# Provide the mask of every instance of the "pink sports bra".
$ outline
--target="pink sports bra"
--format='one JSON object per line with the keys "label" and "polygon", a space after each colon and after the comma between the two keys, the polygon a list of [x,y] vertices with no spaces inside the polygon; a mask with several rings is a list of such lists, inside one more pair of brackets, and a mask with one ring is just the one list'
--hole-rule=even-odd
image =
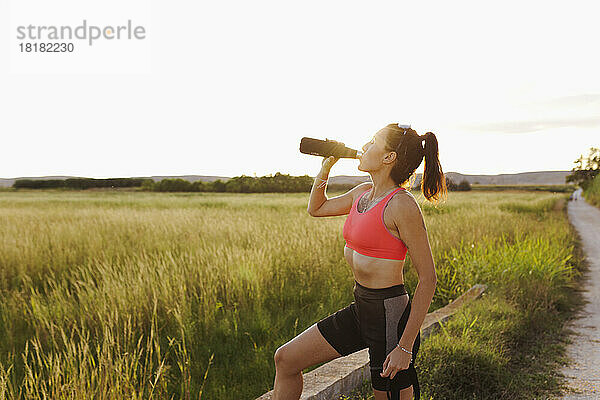
{"label": "pink sports bra", "polygon": [[392,235],[385,225],[383,219],[383,214],[385,207],[392,196],[400,190],[407,190],[399,187],[380,201],[372,208],[362,213],[358,212],[357,207],[358,203],[364,194],[370,190],[365,191],[354,203],[343,227],[343,236],[346,242],[346,246],[364,255],[380,258],[398,260],[405,260],[407,249],[403,241]]}

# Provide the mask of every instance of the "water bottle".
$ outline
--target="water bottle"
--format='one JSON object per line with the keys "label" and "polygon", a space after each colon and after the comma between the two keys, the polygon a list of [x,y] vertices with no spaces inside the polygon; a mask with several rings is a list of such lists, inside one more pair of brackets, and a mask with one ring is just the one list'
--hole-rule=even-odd
{"label": "water bottle", "polygon": [[300,144],[300,152],[306,154],[321,156],[326,157],[333,156],[337,158],[349,158],[356,159],[361,157],[363,152],[362,151],[353,149],[345,146],[345,144],[334,140],[327,139],[323,140],[307,137],[302,137]]}

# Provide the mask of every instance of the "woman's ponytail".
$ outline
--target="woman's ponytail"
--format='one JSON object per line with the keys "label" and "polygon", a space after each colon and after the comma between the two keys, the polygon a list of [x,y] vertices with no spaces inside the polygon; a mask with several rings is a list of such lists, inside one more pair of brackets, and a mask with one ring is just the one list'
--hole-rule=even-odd
{"label": "woman's ponytail", "polygon": [[445,179],[439,159],[438,146],[437,139],[433,132],[428,132],[421,136],[425,141],[424,148],[424,161],[425,163],[423,177],[421,184],[421,189],[424,196],[430,201],[434,200],[434,204],[438,202],[441,196],[445,196],[447,192]]}

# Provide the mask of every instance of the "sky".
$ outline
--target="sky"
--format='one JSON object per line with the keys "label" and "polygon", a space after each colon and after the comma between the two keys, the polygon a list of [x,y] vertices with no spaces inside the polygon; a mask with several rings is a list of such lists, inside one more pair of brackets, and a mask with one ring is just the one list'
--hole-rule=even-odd
{"label": "sky", "polygon": [[[600,31],[594,1],[549,2],[545,1],[427,1],[254,1],[56,0],[12,0],[0,3],[0,111],[0,178],[60,175],[102,178],[161,175],[263,176],[277,173],[315,176],[320,170],[322,158],[299,153],[301,137],[335,139],[357,150],[388,123],[410,124],[420,135],[430,131],[437,135],[442,171],[469,174],[491,174],[570,170],[579,156],[588,154],[590,147],[600,147],[600,54],[596,49]],[[143,30],[143,38],[90,39],[93,31],[86,31],[86,39],[19,37],[19,27],[81,26],[104,28],[130,24]],[[21,52],[21,45],[43,42],[74,43],[74,51],[61,53]],[[358,159],[342,159],[335,164],[329,175],[366,175],[357,169]]]}

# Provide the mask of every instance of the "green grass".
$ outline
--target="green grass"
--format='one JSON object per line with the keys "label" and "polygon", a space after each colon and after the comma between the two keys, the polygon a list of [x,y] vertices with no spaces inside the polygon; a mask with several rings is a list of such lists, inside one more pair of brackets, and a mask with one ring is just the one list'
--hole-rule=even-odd
{"label": "green grass", "polygon": [[[285,194],[81,192],[12,192],[0,194],[0,398],[154,398],[253,399],[273,387],[275,349],[315,322],[352,301],[353,276],[344,259],[341,230],[345,217],[313,218],[306,213],[307,194]],[[552,309],[563,301],[557,293],[574,279],[573,236],[563,211],[555,207],[566,195],[549,193],[450,192],[448,203],[435,207],[428,203],[422,204],[438,275],[438,288],[430,311],[447,304],[475,283],[488,283],[491,293],[503,293],[505,304],[498,320],[522,324],[506,304],[517,304],[524,310]],[[457,352],[475,360],[471,368],[482,363],[493,384],[484,386],[491,391],[503,382],[496,369],[506,359],[495,341],[482,345],[479,353],[470,339],[461,339],[454,347],[426,340],[423,357],[431,357],[430,374],[421,376],[423,390],[435,394],[429,383],[441,378],[434,368]],[[409,260],[405,270],[405,282],[411,296],[418,280]],[[487,335],[507,337],[501,325],[490,324]],[[480,330],[481,317],[468,331]]]}
{"label": "green grass", "polygon": [[[546,399],[559,397],[561,381],[557,375],[557,369],[564,358],[565,341],[562,330],[568,314],[565,310],[554,310],[543,313],[541,309],[525,311],[515,304],[506,300],[504,294],[492,291],[484,294],[481,299],[463,308],[433,334],[424,341],[416,363],[424,399]],[[359,391],[348,397],[356,400],[373,399],[371,385],[365,384]]]}
{"label": "green grass", "polygon": [[600,207],[600,174],[598,174],[592,181],[590,185],[586,189],[583,193],[585,200],[589,203],[597,207]]}

